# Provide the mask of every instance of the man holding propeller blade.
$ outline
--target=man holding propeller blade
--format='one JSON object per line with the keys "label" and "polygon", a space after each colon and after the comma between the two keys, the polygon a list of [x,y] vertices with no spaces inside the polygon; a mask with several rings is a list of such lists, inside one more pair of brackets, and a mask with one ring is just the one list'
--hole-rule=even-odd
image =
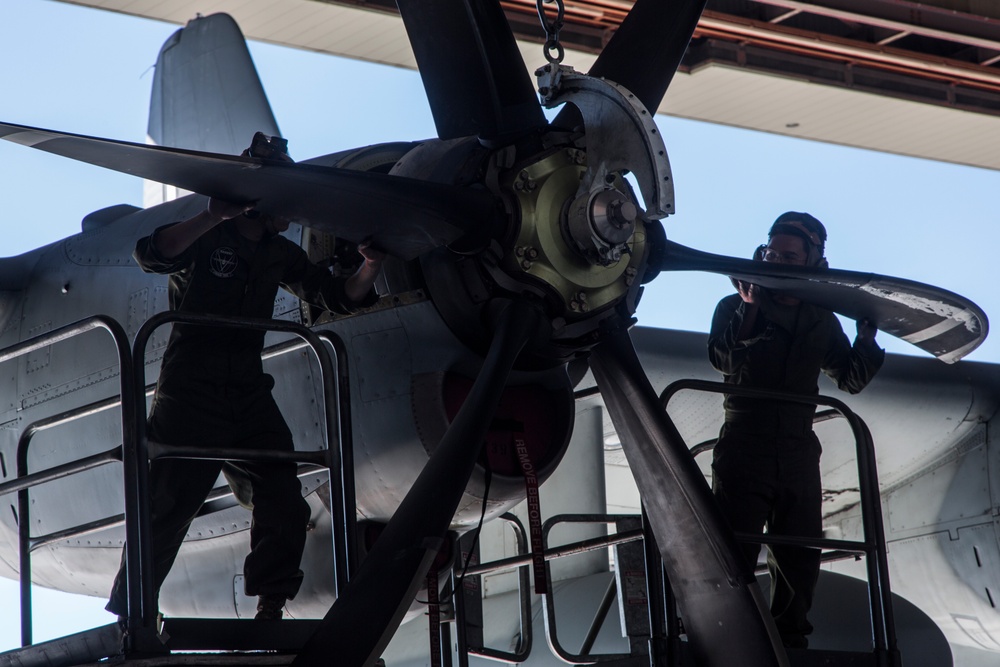
{"label": "man holding propeller blade", "polygon": [[[133,256],[144,271],[169,275],[170,309],[196,314],[271,319],[279,286],[326,310],[346,314],[377,301],[373,287],[385,254],[364,242],[357,248],[364,261],[353,274],[343,279],[310,262],[304,250],[279,234],[289,228],[288,220],[258,213],[253,206],[211,199],[205,210],[184,221],[164,226],[138,241]],[[295,463],[173,459],[155,460],[150,468],[151,522],[154,581],[157,593],[171,567],[192,522],[222,469],[241,502],[253,508],[249,553],[244,564],[245,594],[258,597],[257,620],[280,620],[286,600],[295,597],[303,576],[299,567],[311,511],[302,496]],[[263,331],[175,323],[164,356],[148,423],[148,439],[168,444],[191,444],[252,449],[294,449],[291,433],[271,393],[275,381],[262,367]],[[289,162],[283,139],[258,134],[244,156]],[[106,609],[123,617],[128,613],[124,556]]]}
{"label": "man holding propeller blade", "polygon": [[[816,396],[820,371],[831,377],[840,389],[853,393],[861,391],[881,368],[885,352],[875,343],[876,328],[866,320],[858,321],[856,338],[852,346],[833,312],[748,282],[734,280],[738,293],[721,299],[715,311],[708,343],[710,361],[729,384]],[[775,536],[822,537],[822,485],[819,465],[821,446],[812,428],[815,405],[726,395],[725,418],[713,458],[713,492],[734,531],[759,535],[765,527]],[[812,627],[807,618],[819,573],[820,553],[817,549],[773,545],[769,548],[768,566],[771,577],[771,612],[785,646],[805,649]],[[807,213],[787,212],[777,218],[769,231],[768,243],[757,248],[755,260],[818,268],[829,266],[824,256],[826,231],[821,222]],[[749,567],[755,568],[760,549],[754,542],[742,546]]]}

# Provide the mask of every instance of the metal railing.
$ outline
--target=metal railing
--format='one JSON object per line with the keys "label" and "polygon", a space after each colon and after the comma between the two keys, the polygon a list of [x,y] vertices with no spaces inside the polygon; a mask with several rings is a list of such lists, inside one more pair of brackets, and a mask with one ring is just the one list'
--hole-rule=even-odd
{"label": "metal railing", "polygon": [[[578,653],[573,653],[562,646],[558,633],[555,598],[550,571],[549,551],[546,547],[547,590],[544,596],[544,614],[550,648],[562,661],[571,664],[591,664],[619,662],[635,656],[631,653],[607,654],[595,654],[591,653],[600,630],[606,620],[613,601],[619,595],[618,580],[619,572],[612,576],[592,619]],[[583,552],[589,549],[623,545],[640,540],[646,540],[646,530],[639,515],[605,514],[566,514],[549,517],[543,524],[543,548],[547,546],[550,533],[555,526],[562,524],[614,524],[618,532],[613,534],[590,539],[569,548],[564,546],[553,550],[563,556]],[[649,614],[655,605],[651,603],[653,596],[647,594],[647,609],[643,610]],[[639,547],[640,560],[645,561],[646,555]],[[648,651],[648,635],[643,643],[647,644],[644,648]],[[623,610],[621,614],[624,620],[627,612]],[[635,648],[630,641],[629,651]],[[638,524],[642,527],[631,527]]]}
{"label": "metal railing", "polygon": [[[520,663],[526,661],[530,655],[533,644],[530,569],[526,564],[518,567],[518,593],[519,625],[517,646],[511,652],[485,646],[482,634],[483,622],[480,597],[477,619],[480,624],[475,646],[470,646],[470,638],[466,622],[469,614],[469,603],[467,590],[463,585],[465,577],[479,577],[501,571],[496,569],[483,570],[475,563],[463,569],[460,575],[456,571],[458,567],[453,568],[451,585],[455,595],[456,635],[456,641],[459,667],[468,667],[468,657],[470,653],[495,660],[512,663]],[[517,547],[517,553],[522,557],[527,556],[530,564],[530,552],[527,533],[521,521],[516,515],[508,512],[498,518],[506,522],[513,532]],[[476,593],[481,594],[483,587],[480,580],[480,585],[475,588]],[[465,537],[457,541],[461,546]],[[501,570],[514,567],[501,566]],[[458,553],[463,554],[462,549],[458,548]],[[478,556],[478,548],[473,552]]]}
{"label": "metal railing", "polygon": [[[313,452],[191,447],[148,442],[144,415],[137,415],[133,449],[124,449],[126,541],[139,549],[126,547],[129,630],[149,631],[154,625],[156,612],[149,531],[149,497],[145,490],[148,485],[148,461],[163,458],[219,459],[249,461],[286,460],[323,466],[330,470],[332,525],[336,593],[343,589],[356,562],[355,533],[356,512],[354,495],[353,458],[344,443],[351,443],[350,399],[346,349],[341,339],[333,332],[315,332],[300,324],[288,321],[233,317],[217,317],[168,311],[152,316],[137,332],[132,352],[136,373],[132,391],[138,393],[145,384],[144,367],[145,347],[154,330],[168,323],[179,322],[184,324],[287,333],[301,338],[301,343],[289,345],[286,351],[309,346],[317,357],[324,394],[323,401],[327,448]],[[336,384],[333,364],[325,344],[333,349],[337,358]],[[332,396],[337,396],[337,407],[333,405]]]}
{"label": "metal railing", "polygon": [[[352,450],[342,444],[352,442],[348,358],[343,340],[331,332],[315,332],[295,323],[277,320],[252,320],[244,318],[217,318],[163,313],[150,319],[139,332],[132,350],[122,325],[106,315],[94,316],[38,336],[0,351],[0,362],[8,361],[100,327],[110,332],[115,342],[120,372],[120,394],[39,420],[25,427],[18,441],[16,478],[0,485],[0,495],[18,492],[18,513],[21,595],[21,644],[32,645],[31,552],[43,545],[124,524],[126,528],[126,544],[139,544],[139,549],[126,550],[130,610],[140,610],[137,617],[130,618],[131,627],[151,627],[153,618],[143,618],[143,611],[154,613],[151,588],[143,589],[143,574],[151,576],[149,554],[142,554],[144,535],[149,531],[145,476],[150,459],[169,457],[262,460],[286,459],[327,467],[330,473],[335,573],[335,587],[342,589],[357,563],[355,544],[356,520]],[[301,338],[270,347],[261,355],[264,360],[310,346],[319,362],[323,383],[327,449],[311,452],[268,452],[255,451],[173,447],[145,441],[145,420],[138,407],[154,389],[144,383],[144,349],[153,330],[171,321],[287,332]],[[30,535],[30,504],[27,490],[37,485],[54,481],[110,463],[129,460],[133,475],[124,474],[125,512],[39,536]],[[122,446],[34,473],[28,471],[28,452],[34,436],[46,430],[121,406]],[[336,385],[333,380],[334,371],[326,346],[333,349],[336,360]],[[214,489],[207,500],[225,497],[232,492]],[[335,410],[330,398],[335,393],[338,400]]]}
{"label": "metal railing", "polygon": [[[547,547],[548,534],[553,527],[561,523],[615,523],[627,519],[639,521],[639,515],[578,515],[564,514],[550,517],[543,526],[543,556],[548,569],[550,561],[645,540],[648,535],[648,527],[621,530],[615,533],[581,540],[555,547]],[[529,567],[533,562],[533,556],[528,548],[523,526],[518,522],[515,527],[518,537],[518,555],[483,563],[470,565],[465,571],[465,577],[497,574],[519,568],[519,585],[522,622],[522,639],[524,631],[530,631],[530,621],[525,625],[525,618],[530,619],[530,582]],[[562,660],[572,663],[582,657],[586,663],[620,659],[622,655],[573,655],[559,646],[556,633],[552,582],[549,576],[547,591],[544,595],[546,612],[545,616],[550,642]],[[481,651],[469,651],[462,640],[459,645],[459,660],[462,665],[469,664],[463,654],[467,652],[509,662],[523,662],[530,656],[531,644],[521,645],[513,655],[491,650]],[[602,604],[596,611],[591,629],[584,641],[582,653],[588,653],[611,605]],[[460,634],[464,622],[462,605],[455,610]],[[513,515],[503,515],[511,520],[517,520]],[[649,596],[651,604],[655,604],[655,596]]]}
{"label": "metal railing", "polygon": [[[768,534],[764,535],[736,534],[738,540],[759,543],[837,550],[864,555],[867,570],[873,649],[881,664],[898,664],[898,653],[891,597],[883,520],[872,436],[865,422],[845,404],[837,399],[816,395],[810,396],[757,389],[716,382],[689,379],[672,382],[659,396],[665,411],[672,396],[682,390],[690,390],[824,406],[844,417],[850,426],[856,444],[863,537],[861,541],[827,539]],[[699,453],[711,449],[712,441],[698,444]],[[830,419],[831,411],[817,413],[818,421]]]}
{"label": "metal railing", "polygon": [[32,474],[28,472],[28,447],[34,435],[49,428],[120,405],[123,443],[134,440],[136,408],[133,399],[134,372],[127,335],[123,327],[109,316],[96,315],[34,337],[0,351],[0,363],[11,360],[53,344],[67,340],[96,329],[104,329],[112,336],[119,362],[119,377],[122,400],[108,399],[75,410],[61,413],[29,425],[20,436],[17,449],[16,479],[0,485],[0,495],[18,492],[18,511],[21,637],[22,646],[29,646],[32,642],[31,555],[33,546],[30,530],[28,489],[36,485],[56,480],[109,463],[120,460],[120,447]]}

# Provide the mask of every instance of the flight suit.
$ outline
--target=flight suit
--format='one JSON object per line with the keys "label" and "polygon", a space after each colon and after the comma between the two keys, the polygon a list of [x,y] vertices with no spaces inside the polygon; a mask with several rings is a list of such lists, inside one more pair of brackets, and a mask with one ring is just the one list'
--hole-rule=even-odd
{"label": "flight suit", "polygon": [[[821,446],[812,429],[815,406],[808,404],[725,396],[725,419],[713,457],[713,491],[724,514],[735,531],[760,534],[766,525],[774,535],[822,537],[822,489],[819,465]],[[840,389],[856,394],[866,386],[884,362],[884,351],[875,344],[858,341],[852,347],[834,313],[809,304],[790,306],[777,304],[765,297],[749,337],[737,340],[747,306],[737,293],[721,300],[714,313],[708,344],[710,362],[724,375],[725,383],[809,395],[818,395],[818,378],[821,371],[832,378]],[[819,573],[819,550],[777,546],[769,548],[768,565],[771,576],[771,612],[780,633],[790,643],[801,641],[813,630],[807,619]],[[743,550],[750,568],[755,568],[760,548],[755,544],[745,544]]]}
{"label": "flight suit", "polygon": [[[263,371],[261,356],[266,332],[174,322],[163,360],[147,426],[149,441],[211,447],[293,450],[292,435],[271,393],[275,380]],[[240,498],[252,504],[251,550],[243,565],[247,596],[270,594],[293,598],[303,578],[299,568],[310,510],[302,496],[294,462],[257,463],[175,459],[163,459],[152,462],[149,474],[155,587],[157,594],[175,559],[189,527],[222,469]],[[157,253],[153,235],[138,240],[133,257],[144,271],[169,275],[168,299],[171,310],[190,313],[270,319],[279,286],[315,305],[344,314],[373,303],[377,297],[372,290],[362,303],[352,304],[344,292],[344,280],[311,263],[302,249],[280,235],[252,241],[242,236],[231,219],[213,227],[177,258],[165,259]],[[124,558],[108,606],[109,611],[125,616],[127,604]]]}

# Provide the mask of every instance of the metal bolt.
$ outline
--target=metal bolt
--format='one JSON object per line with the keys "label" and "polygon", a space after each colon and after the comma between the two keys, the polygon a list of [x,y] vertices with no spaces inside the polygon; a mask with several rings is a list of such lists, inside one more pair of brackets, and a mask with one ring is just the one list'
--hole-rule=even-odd
{"label": "metal bolt", "polygon": [[539,254],[538,250],[533,247],[527,249],[527,254],[529,259],[534,260],[538,258]]}

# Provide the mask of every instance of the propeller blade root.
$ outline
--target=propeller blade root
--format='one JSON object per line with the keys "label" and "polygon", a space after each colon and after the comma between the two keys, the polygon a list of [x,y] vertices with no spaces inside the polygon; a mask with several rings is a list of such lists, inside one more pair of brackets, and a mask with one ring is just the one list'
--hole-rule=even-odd
{"label": "propeller blade root", "polygon": [[590,366],[619,436],[649,518],[672,587],[681,610],[696,663],[707,667],[742,664],[762,667],[787,665],[787,658],[756,580],[740,559],[735,539],[720,513],[703,476],[677,430],[661,406],[639,362],[627,330],[617,330],[593,350]]}
{"label": "propeller blade root", "polygon": [[523,302],[511,302],[499,315],[494,338],[482,368],[458,414],[377,541],[312,637],[292,664],[301,667],[335,664],[347,667],[369,667],[381,655],[426,576],[437,550],[441,545],[473,470],[492,417],[514,363],[525,344],[538,334],[544,319],[535,307]]}

